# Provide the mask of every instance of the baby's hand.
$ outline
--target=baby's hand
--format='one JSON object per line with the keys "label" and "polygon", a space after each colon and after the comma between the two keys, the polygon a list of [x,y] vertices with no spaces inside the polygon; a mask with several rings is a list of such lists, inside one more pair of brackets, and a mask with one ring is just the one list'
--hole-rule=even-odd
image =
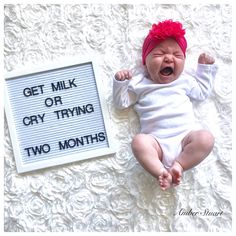
{"label": "baby's hand", "polygon": [[214,58],[205,53],[204,53],[200,54],[200,55],[198,59],[198,63],[201,64],[214,64],[215,60]]}
{"label": "baby's hand", "polygon": [[118,71],[115,75],[115,79],[119,81],[130,80],[132,77],[132,72],[129,70],[121,70],[123,71]]}

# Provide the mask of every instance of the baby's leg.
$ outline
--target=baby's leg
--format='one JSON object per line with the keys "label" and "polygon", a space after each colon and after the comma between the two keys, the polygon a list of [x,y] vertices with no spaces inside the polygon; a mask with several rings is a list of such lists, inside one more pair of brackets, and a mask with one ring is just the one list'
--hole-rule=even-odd
{"label": "baby's leg", "polygon": [[168,189],[171,185],[172,181],[172,177],[169,172],[165,169],[161,161],[162,157],[162,151],[160,146],[156,140],[155,139],[155,138],[150,135],[144,134],[138,134],[133,138],[132,143],[132,150],[134,155],[139,162],[143,167],[146,170],[152,175],[159,180],[160,185],[163,190]]}
{"label": "baby's leg", "polygon": [[183,139],[182,144],[182,151],[171,168],[170,167],[170,172],[172,175],[173,179],[173,183],[178,184],[179,184],[182,175],[182,171],[190,169],[197,165],[205,159],[209,154],[212,150],[214,145],[214,138],[212,134],[208,131],[204,130],[200,130],[196,131],[191,132]]}

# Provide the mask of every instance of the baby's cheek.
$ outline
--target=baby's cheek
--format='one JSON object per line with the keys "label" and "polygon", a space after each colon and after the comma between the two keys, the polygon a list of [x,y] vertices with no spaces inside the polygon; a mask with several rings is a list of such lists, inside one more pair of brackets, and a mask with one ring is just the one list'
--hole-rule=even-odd
{"label": "baby's cheek", "polygon": [[159,72],[160,66],[159,68],[159,64],[158,64],[154,62],[150,64],[148,68],[149,75],[150,74],[151,74]]}

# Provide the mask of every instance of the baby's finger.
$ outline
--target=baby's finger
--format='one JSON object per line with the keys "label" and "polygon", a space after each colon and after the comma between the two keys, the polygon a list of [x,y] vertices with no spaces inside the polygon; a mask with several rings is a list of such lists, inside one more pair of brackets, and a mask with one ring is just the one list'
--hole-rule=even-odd
{"label": "baby's finger", "polygon": [[130,70],[126,70],[125,72],[124,70],[125,75],[125,79],[130,80],[132,78],[132,74]]}
{"label": "baby's finger", "polygon": [[126,71],[121,71],[121,79],[122,81],[126,79]]}
{"label": "baby's finger", "polygon": [[117,72],[115,75],[115,79],[117,80],[121,80],[121,76],[120,72]]}
{"label": "baby's finger", "polygon": [[208,55],[207,62],[210,64],[214,64],[215,60],[214,58]]}
{"label": "baby's finger", "polygon": [[128,78],[131,79],[132,77],[132,72],[130,71],[128,71]]}

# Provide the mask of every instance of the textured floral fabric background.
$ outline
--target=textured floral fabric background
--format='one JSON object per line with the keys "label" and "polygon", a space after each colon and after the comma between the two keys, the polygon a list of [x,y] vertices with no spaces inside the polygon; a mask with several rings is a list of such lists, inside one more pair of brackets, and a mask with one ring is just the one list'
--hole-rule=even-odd
{"label": "textured floral fabric background", "polygon": [[[228,5],[157,5],[153,4],[141,5],[84,4],[82,5],[5,5],[4,15],[5,41],[4,47],[5,71],[12,71],[24,66],[41,65],[45,62],[68,56],[77,56],[88,52],[98,56],[99,76],[104,85],[104,91],[111,119],[112,132],[117,151],[115,155],[68,164],[19,175],[17,173],[8,126],[6,119],[4,125],[5,136],[4,203],[4,219],[5,231],[174,231],[221,231],[226,232],[232,230],[231,217],[231,90],[231,53],[232,7]],[[138,164],[131,151],[130,142],[139,129],[138,119],[132,108],[119,113],[114,107],[112,99],[112,79],[115,72],[123,68],[132,69],[134,74],[142,72],[141,59],[141,48],[143,40],[152,24],[170,18],[181,21],[186,29],[186,37],[188,42],[187,59],[187,67],[195,67],[199,53],[205,51],[214,56],[219,67],[213,93],[208,100],[200,104],[194,104],[195,116],[204,126],[211,130],[215,137],[215,146],[208,158],[195,168],[184,173],[182,185],[167,191],[161,191],[155,179],[151,176]],[[182,215],[181,212],[190,210],[200,213],[196,216]],[[210,212],[224,212],[218,216],[203,216],[206,210]]]}

